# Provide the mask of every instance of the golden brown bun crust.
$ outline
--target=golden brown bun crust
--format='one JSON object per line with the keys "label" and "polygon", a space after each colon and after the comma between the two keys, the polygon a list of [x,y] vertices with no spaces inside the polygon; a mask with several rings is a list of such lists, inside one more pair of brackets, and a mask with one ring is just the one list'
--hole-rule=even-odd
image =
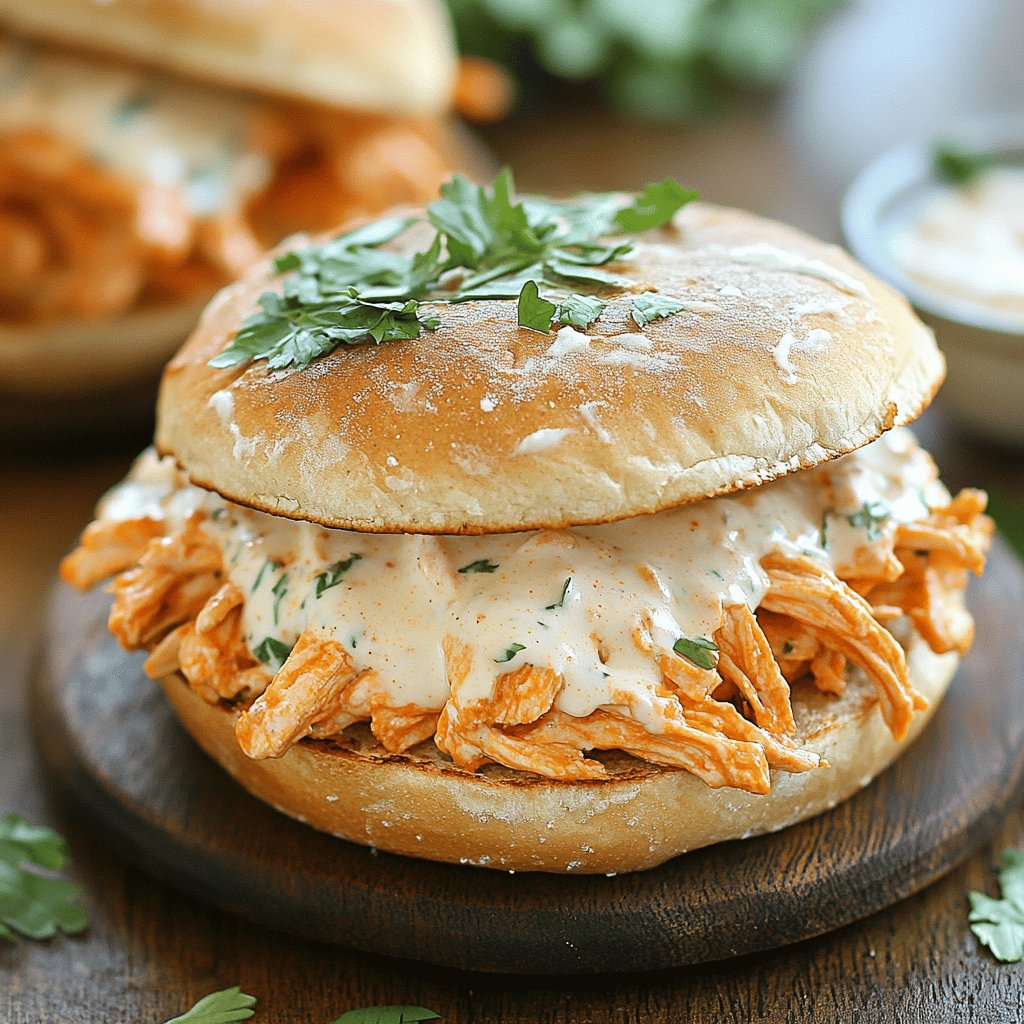
{"label": "golden brown bun crust", "polygon": [[19,34],[142,62],[207,81],[344,108],[407,115],[435,115],[448,110],[454,85],[455,55],[447,20],[439,0],[113,0],[0,0],[0,25]]}
{"label": "golden brown bun crust", "polygon": [[[633,260],[616,268],[640,284],[698,305],[697,309],[655,321],[623,342],[598,340],[559,357],[548,352],[557,338],[518,327],[514,299],[438,306],[441,327],[415,341],[360,345],[338,351],[299,373],[268,373],[265,362],[228,370],[211,370],[207,361],[220,352],[272,279],[266,264],[214,300],[195,333],[165,372],[158,412],[157,447],[175,456],[193,481],[236,502],[284,516],[365,531],[472,533],[552,528],[622,519],[756,484],[858,448],[891,427],[912,421],[930,400],[945,371],[933,337],[901,298],[839,250],[792,229],[739,211],[692,204],[677,217],[677,226],[646,235]],[[631,295],[618,293],[589,333],[609,336],[638,331],[629,318]]]}
{"label": "golden brown bun crust", "polygon": [[929,710],[917,714],[904,741],[894,741],[878,710],[873,688],[863,679],[853,679],[841,701],[808,689],[794,702],[800,742],[823,756],[829,765],[797,776],[773,772],[773,789],[763,797],[731,789],[713,790],[687,772],[662,769],[624,756],[607,760],[614,777],[602,782],[554,782],[497,767],[473,775],[431,756],[370,756],[324,743],[302,742],[278,760],[251,761],[239,750],[234,734],[235,711],[206,704],[176,676],[163,681],[164,690],[185,726],[202,748],[253,794],[291,816],[346,839],[404,855],[508,870],[589,873],[621,872],[651,868],[683,852],[722,841],[774,831],[828,809],[866,785],[917,737],[942,697],[959,660],[955,654],[935,655],[917,638],[908,647],[911,681],[930,702]]}

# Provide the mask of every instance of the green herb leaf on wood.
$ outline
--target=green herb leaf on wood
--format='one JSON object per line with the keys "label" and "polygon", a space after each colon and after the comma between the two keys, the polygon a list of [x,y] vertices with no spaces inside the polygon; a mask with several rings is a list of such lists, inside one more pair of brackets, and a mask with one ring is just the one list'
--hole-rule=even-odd
{"label": "green herb leaf on wood", "polygon": [[969,892],[968,897],[970,907],[969,920],[971,929],[982,944],[986,945],[997,959],[1006,962],[1019,962],[1024,960],[1024,850],[1005,850],[1002,855],[999,876],[1001,898],[997,899],[976,891]]}
{"label": "green herb leaf on wood", "polygon": [[0,820],[0,938],[15,942],[17,934],[34,939],[50,939],[60,931],[66,934],[76,934],[86,927],[88,917],[78,901],[82,893],[79,887],[64,879],[53,877],[50,873],[62,870],[67,864],[67,849],[64,841],[56,832],[44,827],[33,826],[17,814],[9,813]]}
{"label": "green herb leaf on wood", "polygon": [[258,1000],[254,997],[242,992],[238,985],[228,989],[212,993],[199,1000],[193,1007],[184,1013],[166,1022],[166,1024],[236,1024],[252,1017],[255,1012],[253,1008]]}
{"label": "green herb leaf on wood", "polygon": [[348,1011],[337,1018],[332,1024],[413,1024],[440,1019],[440,1015],[431,1010],[416,1006],[408,1006],[388,1005],[355,1009]]}

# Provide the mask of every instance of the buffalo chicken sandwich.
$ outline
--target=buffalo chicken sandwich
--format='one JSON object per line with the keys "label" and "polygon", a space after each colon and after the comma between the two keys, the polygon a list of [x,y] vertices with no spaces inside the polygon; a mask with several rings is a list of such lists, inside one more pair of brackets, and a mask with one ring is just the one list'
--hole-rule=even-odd
{"label": "buffalo chicken sandwich", "polygon": [[981,491],[949,494],[905,425],[928,404],[944,373],[933,338],[902,299],[836,248],[749,214],[701,204],[670,180],[648,186],[639,196],[516,197],[507,171],[488,188],[455,177],[425,211],[401,211],[327,239],[296,241],[217,296],[163,378],[155,446],[107,496],[62,573],[81,589],[113,577],[110,628],[126,649],[149,651],[145,664],[196,741],[246,788],[284,812],[340,837],[402,854],[506,869],[580,873],[640,870],[702,845],[778,829],[830,807],[868,783],[921,732],[973,637],[963,597],[968,574],[982,571],[991,526]]}
{"label": "buffalo chicken sandwich", "polygon": [[269,246],[296,230],[324,230],[355,216],[368,216],[395,204],[427,201],[450,170],[467,162],[448,121],[455,80],[455,55],[443,11],[435,0],[241,0],[96,3],[92,0],[0,0],[0,247],[7,256],[0,286],[0,366],[7,386],[53,390],[53,345],[76,363],[64,378],[68,388],[108,382],[112,363],[127,374],[134,358],[156,369],[178,345],[215,289],[240,275]]}

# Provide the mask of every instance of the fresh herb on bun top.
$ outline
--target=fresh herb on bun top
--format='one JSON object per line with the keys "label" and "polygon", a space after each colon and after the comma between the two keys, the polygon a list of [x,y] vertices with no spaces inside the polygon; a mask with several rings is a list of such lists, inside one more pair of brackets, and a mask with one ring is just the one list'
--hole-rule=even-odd
{"label": "fresh herb on bun top", "polygon": [[198,743],[255,794],[318,828],[396,853],[515,870],[602,872],[644,869],[697,846],[780,828],[841,801],[878,774],[922,729],[973,636],[963,597],[968,571],[981,572],[991,526],[980,491],[950,496],[905,425],[928,404],[944,373],[933,338],[902,299],[835,248],[753,215],[702,204],[671,180],[649,186],[638,195],[516,196],[508,171],[486,188],[456,177],[425,211],[403,210],[322,240],[298,240],[217,296],[163,378],[155,447],[106,498],[62,572],[79,588],[114,576],[110,627],[126,648],[149,650],[147,666]]}

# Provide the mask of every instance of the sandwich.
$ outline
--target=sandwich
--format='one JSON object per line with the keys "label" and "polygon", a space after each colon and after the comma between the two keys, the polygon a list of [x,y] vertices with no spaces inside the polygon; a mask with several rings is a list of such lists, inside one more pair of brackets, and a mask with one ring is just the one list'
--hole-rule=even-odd
{"label": "sandwich", "polygon": [[282,0],[153,3],[129,0],[112,5],[83,0],[3,0],[0,7],[0,241],[7,258],[0,288],[0,367],[8,389],[52,392],[54,351],[65,357],[64,387],[80,390],[109,383],[111,362],[128,378],[159,367],[183,341],[205,303],[219,287],[236,278],[270,246],[295,231],[324,231],[352,217],[371,215],[397,203],[426,202],[447,174],[472,159],[453,135],[448,119],[455,81],[455,58],[446,18],[435,0],[341,0],[298,4]]}
{"label": "sandwich", "polygon": [[316,239],[294,239],[216,297],[162,378],[155,445],[108,495],[61,571],[79,589],[113,578],[109,627],[126,649],[148,651],[144,665],[198,744],[250,791],[283,812],[340,837],[400,854],[506,870],[591,873],[643,870],[696,847],[782,828],[834,805],[870,782],[922,731],[973,637],[964,595],[968,574],[982,572],[991,527],[980,490],[949,494],[906,426],[927,406],[945,372],[933,338],[902,298],[836,248],[748,213],[707,205],[669,179],[637,194],[590,194],[567,200],[517,195],[506,170],[488,187],[455,176],[425,210],[403,209]]}

